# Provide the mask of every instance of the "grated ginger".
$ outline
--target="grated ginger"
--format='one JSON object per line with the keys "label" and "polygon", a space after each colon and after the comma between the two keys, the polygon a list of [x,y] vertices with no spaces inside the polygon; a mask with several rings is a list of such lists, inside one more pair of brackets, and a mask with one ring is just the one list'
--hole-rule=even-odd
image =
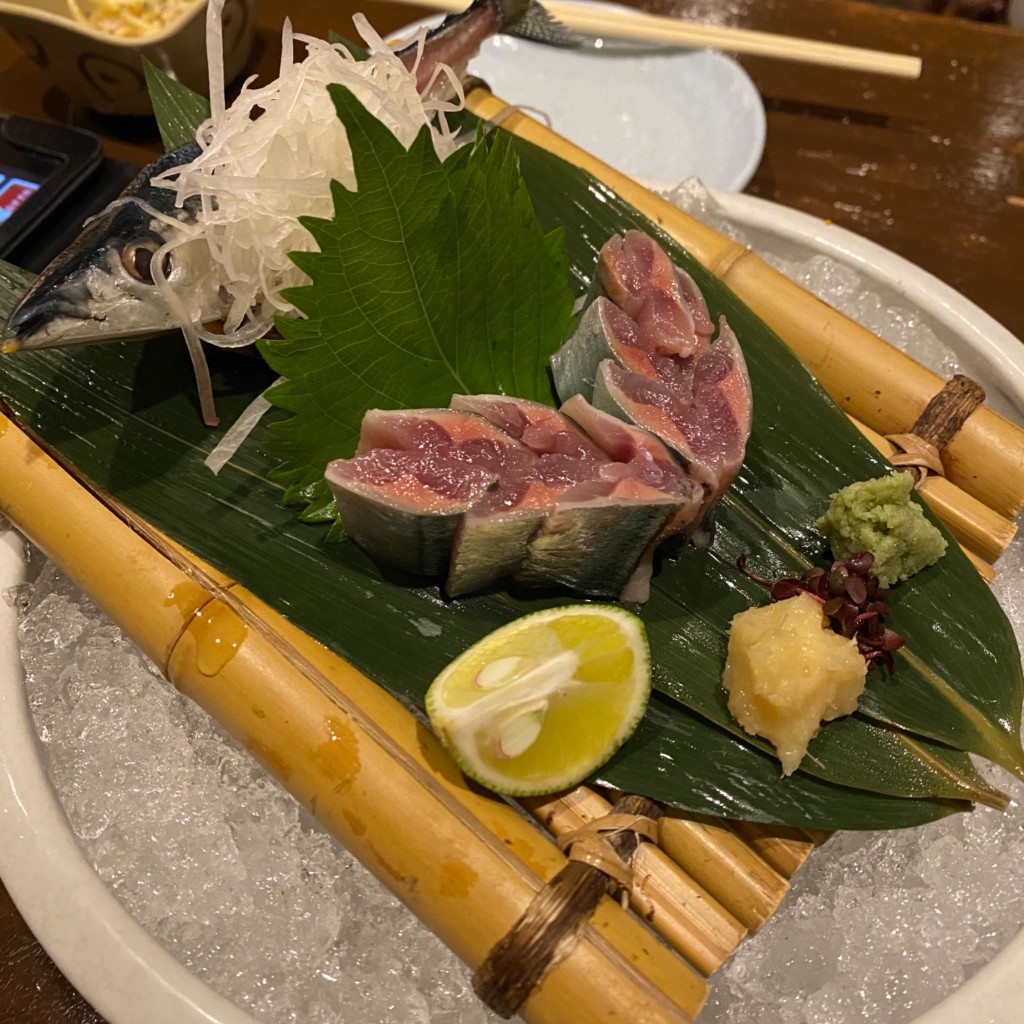
{"label": "grated ginger", "polygon": [[774,745],[785,775],[795,772],[822,723],[854,712],[865,684],[867,668],[854,640],[846,639],[826,628],[820,603],[804,592],[794,597],[737,614],[731,622],[727,659],[722,682],[729,694],[728,709],[746,732],[764,737]]}

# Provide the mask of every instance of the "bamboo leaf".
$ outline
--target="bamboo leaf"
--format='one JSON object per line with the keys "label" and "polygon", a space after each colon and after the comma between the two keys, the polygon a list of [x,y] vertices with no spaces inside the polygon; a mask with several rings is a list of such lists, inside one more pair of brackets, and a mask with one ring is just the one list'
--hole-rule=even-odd
{"label": "bamboo leaf", "polygon": [[[269,478],[273,463],[260,451],[270,434],[263,426],[215,478],[201,463],[218,438],[203,426],[190,393],[192,384],[189,360],[180,339],[170,336],[143,342],[19,354],[0,360],[3,393],[23,419],[77,469],[181,543],[226,572],[399,695],[420,702],[430,680],[452,658],[489,631],[547,602],[492,593],[446,605],[421,579],[402,578],[373,563],[355,544],[325,544],[325,527],[302,524],[282,502],[283,490]],[[781,783],[776,759],[735,738],[721,731],[681,708],[661,703],[662,714],[679,719],[671,749],[652,745],[647,729],[602,773],[609,781],[636,789],[638,781],[684,809],[708,813],[740,813],[762,821],[865,829],[883,821],[906,826],[965,807],[957,803],[885,798],[880,812],[871,793],[864,802],[845,789],[799,774],[799,786],[813,789],[816,798],[809,804]],[[257,361],[217,352],[211,365],[219,409],[227,422],[270,382],[274,374]],[[658,663],[675,655],[654,641]],[[688,771],[664,772],[672,764],[690,764]],[[659,719],[653,735],[665,731]]]}
{"label": "bamboo leaf", "polygon": [[[744,346],[755,387],[756,424],[743,473],[720,512],[712,550],[687,549],[661,563],[652,600],[643,612],[657,663],[659,694],[639,733],[600,774],[611,785],[652,794],[687,809],[804,826],[859,828],[910,826],[968,806],[949,795],[987,796],[964,758],[935,744],[854,719],[822,731],[806,770],[782,781],[774,758],[715,721],[725,634],[732,608],[763,600],[732,567],[741,550],[762,573],[789,573],[826,555],[812,523],[832,490],[885,468],[773,334],[674,245],[667,246],[703,286],[713,314],[726,313]],[[380,682],[416,702],[442,666],[481,636],[519,614],[561,600],[495,592],[445,604],[435,588],[375,564],[354,545],[325,545],[326,525],[304,525],[282,504],[283,488],[270,479],[269,428],[262,425],[217,478],[201,462],[216,440],[195,414],[187,355],[171,337],[149,342],[17,355],[0,361],[0,388],[19,415],[82,472],[177,539],[239,580]],[[1022,685],[1019,653],[1005,619],[967,561],[955,550],[914,585],[895,591],[896,625],[911,641],[896,677],[873,679],[864,711],[877,719],[1010,763],[1020,756],[1014,729],[1019,723]],[[517,140],[515,144],[534,204],[547,230],[562,225],[578,292],[584,291],[601,241],[628,226],[657,229],[575,169]],[[255,362],[218,352],[213,363],[218,402],[227,423],[273,375]],[[907,795],[868,792],[859,785]]]}
{"label": "bamboo leaf", "polygon": [[[644,615],[652,641],[678,652],[678,657],[655,668],[655,687],[753,746],[771,752],[770,744],[746,734],[728,710],[719,677],[727,646],[727,626],[734,614],[768,601],[764,589],[737,571],[735,551],[754,550],[763,543],[763,527],[754,518],[735,514],[731,503],[719,510],[715,544],[704,551],[694,550],[662,567],[662,575],[673,574],[674,587],[656,586]],[[999,803],[1002,795],[993,793],[962,752],[933,744],[905,744],[901,732],[885,728],[860,715],[839,720],[820,732],[801,767],[805,772],[852,787],[905,795],[961,797]],[[886,680],[886,685],[900,686],[902,669],[896,678]],[[680,633],[676,625],[682,618],[689,624],[685,633]],[[690,667],[685,677],[678,674],[678,665]]]}
{"label": "bamboo leaf", "polygon": [[[813,523],[826,506],[830,493],[851,482],[880,475],[890,468],[837,409],[778,338],[724,286],[635,209],[581,171],[561,163],[556,174],[554,157],[521,140],[516,140],[522,169],[543,224],[563,222],[566,194],[592,196],[586,210],[589,221],[580,232],[566,231],[570,262],[579,274],[578,286],[582,292],[604,236],[592,220],[617,232],[633,226],[655,235],[703,288],[713,317],[726,314],[744,348],[755,397],[754,427],[741,476],[723,504],[720,522],[730,516],[730,528],[745,519],[756,528],[746,538],[722,529],[719,550],[731,561],[745,548],[752,564],[765,576],[787,574],[826,559],[824,544]],[[891,593],[895,627],[908,639],[895,680],[873,675],[861,706],[864,713],[957,748],[980,754],[1023,776],[1024,760],[1019,740],[1024,682],[1019,651],[1005,615],[953,540],[946,557]],[[668,573],[663,573],[657,588],[672,590]]]}
{"label": "bamboo leaf", "polygon": [[[829,828],[850,829],[900,828],[923,824],[970,807],[961,801],[936,799],[912,800],[839,787],[799,771],[784,781],[779,776],[778,763],[771,754],[756,754],[758,768],[753,767],[750,749],[739,740],[673,708],[655,694],[641,726],[610,763],[597,773],[598,780],[627,792],[642,792],[654,799],[701,813],[736,819],[812,828],[827,820]],[[651,771],[651,760],[656,757],[659,770]],[[702,800],[702,808],[693,805]]]}
{"label": "bamboo leaf", "polygon": [[210,106],[207,99],[168,76],[143,56],[143,66],[146,82],[163,143],[167,151],[171,151],[193,140],[196,131],[201,123],[210,116]]}

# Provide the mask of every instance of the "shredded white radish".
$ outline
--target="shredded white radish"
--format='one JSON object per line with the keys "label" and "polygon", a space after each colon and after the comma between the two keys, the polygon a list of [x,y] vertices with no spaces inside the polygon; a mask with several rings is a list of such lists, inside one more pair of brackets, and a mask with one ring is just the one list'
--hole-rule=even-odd
{"label": "shredded white radish", "polygon": [[[210,0],[206,28],[212,116],[195,133],[201,152],[195,160],[152,179],[152,184],[174,190],[178,207],[199,197],[197,224],[191,227],[146,208],[153,216],[173,229],[152,260],[154,283],[182,328],[195,369],[203,419],[212,426],[217,423],[212,386],[201,342],[232,348],[251,344],[271,330],[275,316],[296,312],[281,292],[309,281],[287,254],[317,248],[311,234],[298,221],[303,216],[326,218],[332,215],[331,181],[335,179],[351,190],[357,187],[350,147],[326,87],[333,82],[344,85],[407,147],[425,124],[430,124],[436,152],[445,159],[458,145],[443,116],[461,108],[464,97],[457,75],[443,64],[434,72],[428,97],[439,77],[446,77],[455,101],[423,100],[416,90],[416,79],[360,14],[352,18],[371,56],[358,62],[343,49],[316,38],[294,34],[289,20],[284,23],[279,79],[255,88],[255,77],[246,80],[236,101],[225,107],[222,28],[223,0]],[[223,297],[225,309],[221,331],[208,330],[187,296],[178,294],[163,267],[173,266],[177,249],[190,245],[181,258],[188,259],[200,243],[211,268],[205,290]],[[206,463],[217,472],[227,462],[269,406],[261,396],[241,416]],[[295,60],[294,42],[305,45],[305,57]],[[417,39],[421,60],[426,33]]]}
{"label": "shredded white radish", "polygon": [[[353,19],[371,55],[361,62],[326,41],[293,33],[289,22],[284,25],[279,79],[258,89],[247,81],[236,101],[226,109],[214,102],[212,115],[196,133],[202,152],[192,163],[170,170],[153,181],[175,191],[178,206],[194,195],[200,197],[199,229],[209,249],[215,282],[227,298],[222,333],[214,333],[193,322],[185,334],[227,347],[250,343],[271,328],[274,316],[295,311],[281,291],[309,282],[287,254],[316,249],[312,236],[299,222],[299,216],[330,217],[334,211],[329,187],[334,179],[353,190],[356,186],[351,150],[326,88],[329,83],[342,83],[408,147],[421,128],[437,115],[432,137],[442,159],[457,147],[443,114],[459,108],[462,94],[453,71],[444,68],[458,98],[454,103],[420,99],[414,77],[360,14]],[[219,62],[219,33],[208,24],[212,96],[221,78],[213,69]],[[307,54],[300,60],[294,60],[293,39],[304,45]]]}
{"label": "shredded white radish", "polygon": [[233,456],[265,413],[271,408],[270,402],[261,393],[245,408],[204,461],[205,465],[216,475]]}
{"label": "shredded white radish", "polygon": [[225,105],[225,91],[223,49],[223,14],[224,0],[209,0],[206,16],[206,31],[209,93],[211,105],[211,115],[213,120],[218,120],[223,116]]}

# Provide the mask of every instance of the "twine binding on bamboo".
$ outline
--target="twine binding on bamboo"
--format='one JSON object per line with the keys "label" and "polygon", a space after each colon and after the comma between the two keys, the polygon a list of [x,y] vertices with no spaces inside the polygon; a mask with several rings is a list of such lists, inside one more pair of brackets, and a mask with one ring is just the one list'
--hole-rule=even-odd
{"label": "twine binding on bamboo", "polygon": [[894,466],[910,471],[916,480],[915,486],[919,487],[929,473],[938,476],[945,476],[945,470],[941,460],[941,454],[935,446],[914,433],[886,435],[886,440],[890,441],[897,449],[889,459]]}
{"label": "twine binding on bamboo", "polygon": [[474,974],[472,984],[477,995],[490,1009],[507,1019],[515,1015],[547,974],[573,950],[584,926],[610,886],[632,886],[631,858],[642,840],[656,841],[662,808],[643,796],[625,796],[617,802],[610,813],[560,838],[559,845],[568,850],[568,863],[537,893],[515,925],[494,947]]}
{"label": "twine binding on bamboo", "polygon": [[945,470],[940,454],[961,429],[968,418],[985,400],[985,390],[976,382],[965,375],[957,374],[945,383],[943,387],[929,402],[908,433],[885,435],[897,450],[890,459],[893,465],[909,471],[916,481],[915,486],[919,488],[929,474],[944,476]]}
{"label": "twine binding on bamboo", "polygon": [[658,823],[647,815],[625,814],[612,812],[558,838],[557,844],[570,860],[590,865],[603,873],[624,889],[628,890],[632,887],[633,873],[631,863],[623,858],[612,845],[608,837],[627,831],[653,842],[658,841]]}

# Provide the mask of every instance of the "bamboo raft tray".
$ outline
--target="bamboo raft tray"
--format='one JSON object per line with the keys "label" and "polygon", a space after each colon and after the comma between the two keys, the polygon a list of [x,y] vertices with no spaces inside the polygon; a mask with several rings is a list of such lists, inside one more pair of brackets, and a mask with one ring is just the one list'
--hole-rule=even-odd
{"label": "bamboo raft tray", "polygon": [[[94,492],[12,421],[0,417],[0,509],[106,611],[159,667],[170,682],[220,721],[337,838],[476,972],[553,880],[575,870],[555,843],[508,803],[467,784],[430,731],[373,681],[305,635],[256,597],[103,494]],[[792,876],[827,835],[672,814],[658,820],[657,843],[633,841],[628,908],[606,894],[607,880],[602,874],[592,915],[580,924],[576,944],[560,949],[541,984],[526,989],[521,1015],[540,1024],[634,1020],[655,1024],[695,1020],[707,996],[709,979],[747,934],[761,927],[785,897]],[[803,292],[744,248],[712,231],[478,87],[466,98],[470,110],[586,169],[659,224],[724,281],[790,345],[883,455],[895,452],[886,436],[907,431],[944,383],[895,349]],[[946,476],[927,476],[920,491],[985,576],[1011,538],[1024,497],[1024,432],[983,407],[972,414],[943,453]],[[525,810],[557,839],[606,816],[620,795],[580,787],[566,794],[522,801]]]}

